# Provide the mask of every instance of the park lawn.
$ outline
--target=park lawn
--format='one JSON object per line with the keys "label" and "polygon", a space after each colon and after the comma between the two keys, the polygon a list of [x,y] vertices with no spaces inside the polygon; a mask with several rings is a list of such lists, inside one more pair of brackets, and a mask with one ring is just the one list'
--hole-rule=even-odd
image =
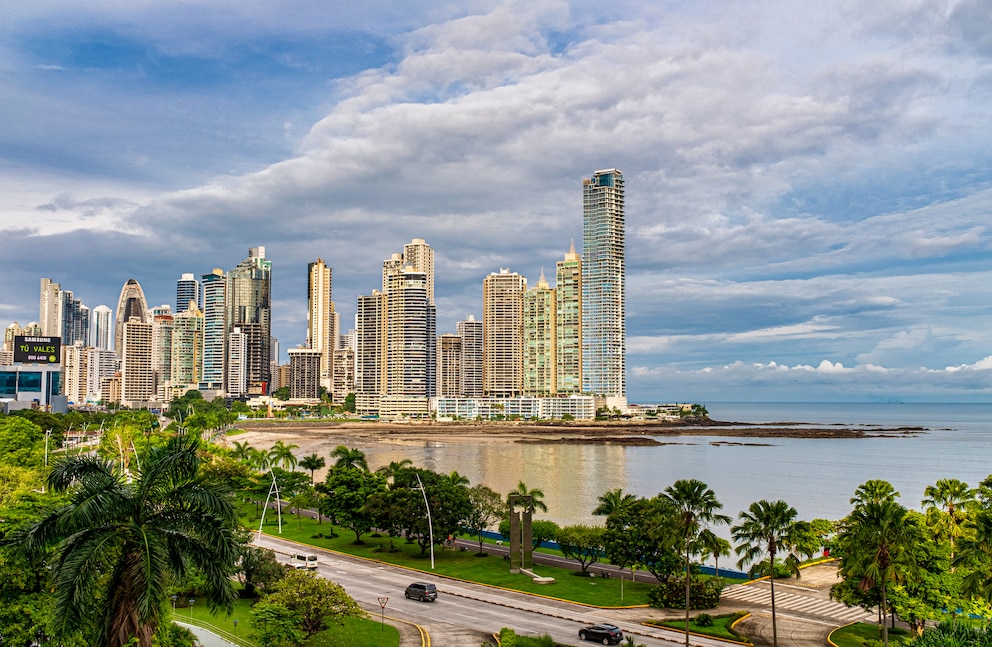
{"label": "park lawn", "polygon": [[[305,643],[305,647],[398,647],[400,638],[399,631],[389,624],[381,625],[379,620],[371,615],[366,618],[344,618],[339,622],[331,623],[328,629],[315,635]],[[246,599],[237,599],[232,615],[211,614],[204,601],[195,601],[191,610],[184,600],[178,603],[175,615],[177,621],[190,621],[191,613],[194,623],[208,629],[232,634],[247,644],[257,644],[252,640],[251,609],[254,600]]]}
{"label": "park lawn", "polygon": [[[310,518],[297,519],[295,515],[283,514],[282,534],[279,533],[275,514],[270,510],[266,513],[263,532],[318,547],[444,576],[572,601],[593,606],[613,607],[647,605],[647,595],[654,585],[616,578],[580,577],[572,570],[539,565],[534,570],[538,575],[553,577],[557,580],[552,584],[537,584],[523,574],[509,574],[509,562],[500,556],[476,557],[477,549],[461,550],[445,549],[435,546],[435,568],[431,571],[429,551],[422,555],[418,544],[407,544],[404,539],[385,536],[363,535],[363,544],[354,544],[355,534],[338,526],[333,529],[340,536],[331,538],[331,524],[325,521],[321,524]],[[246,514],[242,519],[248,528],[257,532],[259,521],[251,504],[241,507]]]}
{"label": "park lawn", "polygon": [[[696,625],[694,618],[690,617],[689,632],[736,642],[746,642],[746,638],[730,630],[732,624],[745,614],[738,613],[716,616],[712,616],[713,625],[705,626]],[[685,619],[677,621],[651,622],[646,624],[673,629],[685,633]]]}
{"label": "park lawn", "polygon": [[348,618],[343,619],[340,623],[336,623],[326,630],[317,634],[305,643],[305,647],[398,647],[400,640],[399,630],[388,624],[381,625],[378,619],[373,620],[371,616],[365,619]]}
{"label": "park lawn", "polygon": [[[857,623],[841,627],[830,634],[829,639],[838,647],[863,647],[868,640],[881,640],[882,636],[879,626],[873,623]],[[902,629],[893,629],[889,628],[889,645],[908,645],[912,640],[912,634]]]}

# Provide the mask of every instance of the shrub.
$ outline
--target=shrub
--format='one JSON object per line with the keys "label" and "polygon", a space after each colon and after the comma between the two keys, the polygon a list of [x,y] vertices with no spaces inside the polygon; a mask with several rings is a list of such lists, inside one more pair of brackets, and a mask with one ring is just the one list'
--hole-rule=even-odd
{"label": "shrub", "polygon": [[[650,607],[659,608],[685,609],[685,586],[684,577],[672,577],[654,588],[648,593]],[[718,606],[723,586],[722,582],[714,578],[705,579],[693,576],[690,580],[690,609],[710,609]]]}
{"label": "shrub", "polygon": [[697,615],[694,619],[695,624],[701,627],[708,627],[713,626],[714,622],[712,617],[709,614],[704,613]]}

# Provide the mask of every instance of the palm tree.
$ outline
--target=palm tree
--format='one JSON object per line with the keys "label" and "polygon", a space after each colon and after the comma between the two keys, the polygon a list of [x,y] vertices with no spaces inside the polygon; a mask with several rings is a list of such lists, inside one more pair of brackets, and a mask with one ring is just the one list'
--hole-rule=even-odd
{"label": "palm tree", "polygon": [[335,460],[334,468],[350,468],[361,469],[365,471],[369,470],[365,454],[360,450],[356,448],[350,449],[343,445],[339,445],[330,453],[330,458]]}
{"label": "palm tree", "polygon": [[507,502],[509,505],[510,496],[514,495],[527,496],[531,497],[531,502],[526,511],[532,513],[536,510],[540,510],[544,512],[548,510],[547,506],[543,501],[545,495],[543,491],[537,488],[529,489],[523,481],[519,481],[515,489],[508,493]]}
{"label": "palm tree", "polygon": [[619,510],[634,503],[637,499],[635,495],[623,492],[622,488],[616,488],[605,493],[598,498],[599,504],[592,512],[593,515],[608,516],[614,512]]}
{"label": "palm tree", "polygon": [[858,506],[873,502],[878,503],[884,501],[894,501],[900,495],[889,482],[877,479],[872,479],[859,486],[856,490],[855,496],[850,499],[851,504]]}
{"label": "palm tree", "polygon": [[399,461],[392,461],[387,465],[379,467],[376,472],[384,475],[388,479],[395,478],[396,474],[405,469],[413,468],[413,460],[406,458]]}
{"label": "palm tree", "polygon": [[[773,634],[773,647],[777,647],[777,633],[775,595],[775,565],[776,555],[793,528],[797,511],[782,500],[771,502],[761,500],[750,504],[748,511],[739,513],[740,524],[730,528],[735,541],[740,542],[735,551],[741,557],[737,565],[742,568],[757,561],[767,554],[771,591],[771,607]],[[789,555],[797,567],[799,561],[794,555]]]}
{"label": "palm tree", "polygon": [[[902,580],[906,570],[915,568],[910,550],[918,539],[906,508],[892,500],[871,501],[855,508],[848,517],[841,521],[838,543],[841,548],[841,574],[845,579],[852,578],[859,582],[858,587],[864,591],[876,588],[880,591],[882,615],[888,612],[887,586],[890,581]],[[883,644],[888,647],[888,628],[883,617]]]}
{"label": "palm tree", "polygon": [[251,447],[248,442],[233,441],[233,446],[230,451],[231,456],[237,460],[242,461],[246,461],[250,456]]}
{"label": "palm tree", "polygon": [[[936,484],[925,488],[922,506],[929,516],[940,515],[935,525],[939,528],[946,529],[950,539],[950,557],[954,560],[955,538],[961,536],[964,508],[975,502],[975,493],[966,483],[956,479],[939,479]],[[942,513],[946,511],[946,518]]]}
{"label": "palm tree", "polygon": [[699,548],[698,540],[701,532],[711,524],[730,524],[731,518],[716,512],[723,507],[712,490],[704,483],[695,479],[676,480],[660,497],[671,507],[671,515],[666,518],[671,524],[670,528],[660,529],[663,533],[672,535],[678,542],[684,552],[685,568],[685,645],[689,646],[690,578],[690,558]]}
{"label": "palm tree", "polygon": [[285,443],[281,440],[278,440],[269,451],[269,457],[273,466],[287,466],[293,471],[299,462],[292,452],[292,450],[298,448],[298,445]]}
{"label": "palm tree", "polygon": [[311,485],[314,481],[314,472],[319,469],[323,468],[326,464],[325,459],[315,454],[311,454],[300,459],[298,465],[304,469],[311,471]]}
{"label": "palm tree", "polygon": [[463,486],[467,486],[471,484],[470,479],[460,474],[456,471],[453,471],[444,478],[447,480],[448,484],[454,487]]}
{"label": "palm tree", "polygon": [[37,555],[54,546],[56,559],[52,565],[54,634],[59,641],[82,629],[93,646],[121,647],[125,645],[149,646],[169,607],[168,584],[187,575],[193,566],[205,575],[209,608],[230,611],[236,596],[231,578],[241,545],[235,535],[237,520],[228,492],[200,477],[199,439],[194,435],[179,435],[163,446],[150,448],[142,458],[134,479],[128,479],[109,461],[87,455],[75,456],[58,464],[49,475],[48,484],[53,491],[66,494],[65,504],[9,537],[3,544],[15,546],[28,555]]}
{"label": "palm tree", "polygon": [[992,534],[992,510],[982,510],[977,513],[973,519],[967,522],[966,526],[967,532],[959,545],[959,551],[952,562],[954,566],[966,565],[971,567],[968,573],[962,580],[962,591],[966,596],[982,598],[987,602],[992,602]]}
{"label": "palm tree", "polygon": [[707,529],[702,532],[700,537],[701,553],[701,557],[704,561],[712,554],[714,562],[715,577],[720,578],[719,573],[718,562],[720,557],[730,557],[732,548],[730,542]]}

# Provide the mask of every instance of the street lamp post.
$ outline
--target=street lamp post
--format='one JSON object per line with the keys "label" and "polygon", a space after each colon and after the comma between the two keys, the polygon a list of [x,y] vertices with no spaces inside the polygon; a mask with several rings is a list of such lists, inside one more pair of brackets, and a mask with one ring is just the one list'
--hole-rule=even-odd
{"label": "street lamp post", "polygon": [[171,597],[173,608],[174,614],[175,616],[176,608],[176,604],[178,596],[179,595],[173,594]]}
{"label": "street lamp post", "polygon": [[420,478],[419,473],[415,473],[419,487],[422,493],[424,499],[428,522],[429,530],[430,549],[431,565],[431,569],[434,570],[435,566],[433,532],[433,528],[430,509],[425,489]]}
{"label": "street lamp post", "polygon": [[195,598],[189,598],[188,601],[190,609],[190,620],[192,623],[193,613],[193,605],[195,602]]}

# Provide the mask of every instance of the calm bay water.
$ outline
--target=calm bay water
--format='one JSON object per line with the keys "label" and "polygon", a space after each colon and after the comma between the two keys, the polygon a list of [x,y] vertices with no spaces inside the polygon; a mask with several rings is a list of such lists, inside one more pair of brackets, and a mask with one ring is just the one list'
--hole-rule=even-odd
{"label": "calm bay water", "polygon": [[[957,478],[973,486],[992,473],[992,404],[799,404],[720,403],[707,405],[713,420],[745,422],[804,422],[820,427],[835,425],[877,427],[925,427],[923,434],[893,437],[846,439],[738,438],[693,436],[659,438],[667,444],[653,447],[514,443],[501,439],[447,442],[442,437],[429,441],[359,445],[373,468],[409,457],[415,465],[446,473],[456,470],[474,484],[483,482],[499,492],[508,492],[520,481],[544,491],[549,511],[539,516],[562,524],[603,523],[591,514],[601,494],[616,487],[640,496],[653,496],[678,479],[696,478],[708,484],[724,506],[723,512],[734,517],[753,501],[783,499],[796,508],[800,517],[838,519],[850,512],[850,499],[857,486],[870,479],[887,479],[901,494],[900,503],[918,509],[925,487],[942,478]],[[729,441],[745,443],[741,445],[710,444]]]}

